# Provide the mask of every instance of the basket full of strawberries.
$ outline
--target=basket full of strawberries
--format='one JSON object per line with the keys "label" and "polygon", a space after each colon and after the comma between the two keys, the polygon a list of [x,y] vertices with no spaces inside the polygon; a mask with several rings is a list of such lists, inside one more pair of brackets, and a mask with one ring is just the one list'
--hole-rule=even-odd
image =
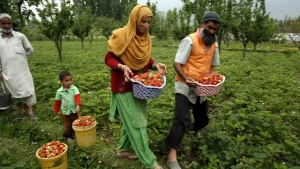
{"label": "basket full of strawberries", "polygon": [[194,90],[198,96],[212,96],[218,94],[222,87],[222,85],[225,81],[225,77],[218,73],[210,73],[208,74],[203,74],[197,79],[196,80],[197,85],[194,89]]}
{"label": "basket full of strawberries", "polygon": [[133,85],[133,93],[136,98],[143,99],[153,99],[157,97],[161,94],[161,89],[165,86],[166,82],[166,77],[158,73],[155,74],[150,72],[146,72],[144,73],[135,75],[134,77],[130,79]]}

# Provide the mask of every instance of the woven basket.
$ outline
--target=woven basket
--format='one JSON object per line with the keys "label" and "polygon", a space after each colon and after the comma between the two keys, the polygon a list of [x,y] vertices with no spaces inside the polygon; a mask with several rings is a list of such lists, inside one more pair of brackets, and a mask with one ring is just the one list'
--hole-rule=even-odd
{"label": "woven basket", "polygon": [[222,82],[221,82],[216,85],[206,85],[198,83],[197,82],[197,86],[194,89],[194,90],[198,96],[212,96],[217,94],[220,90],[222,86],[222,85],[225,81],[225,76],[222,76],[223,78]]}
{"label": "woven basket", "polygon": [[162,75],[164,83],[163,84],[161,87],[153,86],[147,86],[142,83],[138,81],[131,79],[133,87],[133,93],[136,98],[143,99],[153,99],[157,97],[161,94],[161,89],[165,86],[166,82],[166,77]]}

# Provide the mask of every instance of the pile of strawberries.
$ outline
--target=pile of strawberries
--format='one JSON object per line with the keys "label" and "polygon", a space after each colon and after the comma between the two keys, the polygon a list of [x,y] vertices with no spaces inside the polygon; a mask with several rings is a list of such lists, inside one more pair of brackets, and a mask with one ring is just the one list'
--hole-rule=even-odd
{"label": "pile of strawberries", "polygon": [[134,81],[138,81],[142,83],[146,86],[152,86],[161,87],[164,83],[164,81],[160,73],[156,73],[156,74],[150,72],[146,72],[144,73],[135,75],[133,78]]}
{"label": "pile of strawberries", "polygon": [[222,82],[223,80],[223,76],[217,73],[211,73],[213,74],[208,73],[210,74],[205,74],[199,75],[201,76],[197,79],[195,80],[199,83],[205,85],[216,85]]}
{"label": "pile of strawberries", "polygon": [[66,149],[66,148],[65,144],[64,144],[59,141],[52,141],[44,145],[39,149],[38,154],[40,158],[50,158],[55,157],[63,153]]}
{"label": "pile of strawberries", "polygon": [[82,116],[80,117],[73,122],[73,125],[77,127],[82,127],[89,126],[95,123],[96,120],[94,120],[96,119],[90,116]]}

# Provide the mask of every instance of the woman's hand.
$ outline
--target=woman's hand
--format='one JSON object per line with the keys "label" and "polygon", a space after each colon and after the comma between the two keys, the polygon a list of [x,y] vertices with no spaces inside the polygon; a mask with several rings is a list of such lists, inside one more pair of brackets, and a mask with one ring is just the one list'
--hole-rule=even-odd
{"label": "woman's hand", "polygon": [[130,80],[131,76],[133,76],[133,73],[129,67],[120,63],[117,65],[117,69],[123,72],[124,76],[124,78],[125,82],[131,81]]}
{"label": "woman's hand", "polygon": [[131,81],[130,80],[131,76],[133,76],[133,73],[130,68],[125,65],[123,65],[122,70],[124,74],[125,82]]}
{"label": "woman's hand", "polygon": [[155,66],[158,72],[159,73],[164,76],[167,74],[167,66],[164,64],[160,63],[156,63]]}

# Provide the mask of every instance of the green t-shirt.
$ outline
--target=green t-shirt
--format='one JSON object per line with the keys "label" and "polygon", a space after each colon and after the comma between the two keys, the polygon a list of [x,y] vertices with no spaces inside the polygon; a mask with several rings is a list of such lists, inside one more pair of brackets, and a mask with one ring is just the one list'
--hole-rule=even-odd
{"label": "green t-shirt", "polygon": [[78,88],[76,86],[72,85],[71,86],[67,92],[64,90],[63,86],[57,90],[57,91],[56,95],[55,100],[59,100],[61,101],[61,105],[60,109],[62,114],[66,115],[70,115],[70,113],[76,113],[76,105],[77,107],[75,100],[75,95],[80,94]]}

